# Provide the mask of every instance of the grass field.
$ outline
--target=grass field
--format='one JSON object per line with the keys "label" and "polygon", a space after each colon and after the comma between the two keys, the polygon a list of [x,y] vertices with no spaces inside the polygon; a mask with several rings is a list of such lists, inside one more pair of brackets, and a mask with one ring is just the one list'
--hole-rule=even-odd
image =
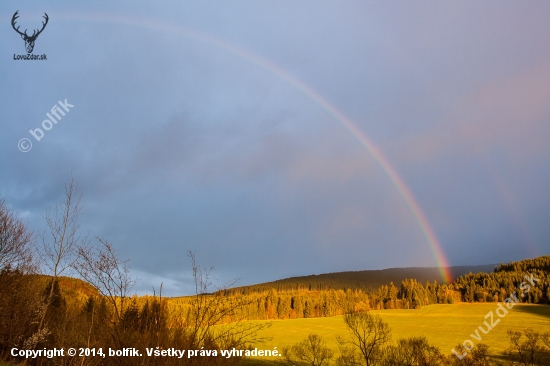
{"label": "grass field", "polygon": [[[385,310],[372,312],[381,316],[392,328],[393,340],[415,336],[425,336],[431,344],[438,346],[444,354],[451,354],[451,349],[466,339],[470,339],[478,344],[470,335],[475,331],[478,326],[483,326],[484,317],[488,312],[497,308],[496,303],[476,304],[431,305],[417,310]],[[310,333],[317,333],[325,339],[329,347],[337,352],[338,346],[335,335],[348,336],[341,316],[336,317],[284,320],[273,321],[271,327],[263,331],[261,335],[272,339],[264,343],[256,345],[258,348],[271,349],[276,346],[280,350],[286,346],[292,345],[300,341]],[[508,347],[509,339],[507,335],[507,330],[520,330],[530,328],[540,332],[550,331],[550,306],[532,305],[517,305],[486,335],[479,331],[482,338],[481,342],[490,346],[490,351],[495,354],[501,354]],[[495,321],[499,318],[495,313]]]}

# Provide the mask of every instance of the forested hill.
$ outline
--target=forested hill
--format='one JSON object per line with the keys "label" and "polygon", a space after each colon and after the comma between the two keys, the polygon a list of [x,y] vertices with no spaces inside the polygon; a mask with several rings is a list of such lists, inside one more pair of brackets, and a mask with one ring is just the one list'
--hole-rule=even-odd
{"label": "forested hill", "polygon": [[550,255],[546,255],[531,259],[525,259],[517,262],[503,263],[497,266],[495,272],[527,272],[533,270],[538,270],[550,273]]}
{"label": "forested hill", "polygon": [[[439,268],[435,267],[411,267],[409,268],[394,268],[379,270],[372,270],[341,272],[306,276],[294,277],[253,285],[234,288],[225,291],[226,294],[245,294],[268,291],[271,289],[278,291],[292,291],[305,290],[307,291],[356,289],[366,291],[375,290],[384,285],[388,285],[392,282],[398,287],[404,279],[415,279],[422,284],[428,281],[432,283],[436,281],[441,284],[441,274]],[[493,272],[496,265],[491,263],[490,265],[460,266],[449,267],[452,276],[452,280],[469,273],[488,272]]]}

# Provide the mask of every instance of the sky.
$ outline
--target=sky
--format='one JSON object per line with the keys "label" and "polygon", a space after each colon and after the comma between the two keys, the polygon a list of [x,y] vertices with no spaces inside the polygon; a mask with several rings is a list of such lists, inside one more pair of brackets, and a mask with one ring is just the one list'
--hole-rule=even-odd
{"label": "sky", "polygon": [[[378,1],[175,1],[48,1],[3,1],[0,5],[0,196],[37,232],[44,228],[43,212],[63,198],[63,183],[74,173],[83,193],[82,230],[112,242],[121,258],[129,258],[138,293],[150,293],[161,284],[167,297],[192,293],[190,250],[202,266],[213,266],[220,285],[236,278],[242,286],[299,275],[398,267],[491,264],[550,254],[550,56],[549,1],[382,2]],[[46,12],[50,21],[35,41],[33,55],[46,55],[48,60],[14,60],[26,54],[25,43],[10,24],[16,10],[21,31],[40,28]],[[49,131],[42,124],[57,102],[73,105]],[[29,132],[41,128],[44,136],[38,140]]]}

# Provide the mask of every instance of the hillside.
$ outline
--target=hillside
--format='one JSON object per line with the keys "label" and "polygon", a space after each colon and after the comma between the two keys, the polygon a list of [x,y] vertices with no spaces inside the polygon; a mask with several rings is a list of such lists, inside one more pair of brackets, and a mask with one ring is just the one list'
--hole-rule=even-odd
{"label": "hillside", "polygon": [[[422,284],[428,281],[432,283],[436,281],[441,284],[441,275],[438,267],[411,267],[409,268],[394,268],[378,270],[351,271],[294,277],[258,284],[233,288],[225,292],[231,294],[240,293],[244,294],[267,291],[271,289],[278,291],[285,291],[306,290],[310,291],[327,290],[337,290],[356,289],[366,291],[378,289],[381,285],[389,285],[391,281],[398,287],[404,279],[415,279]],[[492,264],[487,265],[467,266],[460,266],[448,267],[452,276],[452,280],[469,273],[488,272],[493,272],[496,265]]]}
{"label": "hillside", "polygon": [[[95,287],[83,280],[76,278],[68,277],[64,276],[60,276],[57,281],[58,281],[61,292],[63,296],[67,298],[84,297],[86,298],[90,296],[99,296],[99,292]],[[52,277],[48,275],[31,275],[39,286],[45,289],[48,287]]]}

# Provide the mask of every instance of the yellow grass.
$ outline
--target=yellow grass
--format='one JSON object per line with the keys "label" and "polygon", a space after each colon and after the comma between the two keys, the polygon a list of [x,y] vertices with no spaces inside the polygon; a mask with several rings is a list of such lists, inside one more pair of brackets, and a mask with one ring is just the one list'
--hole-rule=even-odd
{"label": "yellow grass", "polygon": [[[425,336],[431,344],[438,346],[444,354],[451,354],[451,349],[466,339],[471,339],[476,344],[480,343],[469,336],[480,326],[484,326],[485,316],[489,311],[496,311],[497,303],[470,304],[462,303],[449,305],[432,305],[416,310],[392,310],[372,311],[382,317],[391,327],[394,340],[416,336]],[[349,336],[340,315],[336,317],[284,320],[273,321],[271,328],[262,331],[261,336],[271,337],[270,341],[255,346],[259,348],[272,349],[277,346],[280,351],[283,347],[292,345],[302,340],[310,333],[317,333],[325,339],[329,347],[337,351],[338,345],[335,335]],[[507,330],[520,330],[531,328],[540,332],[550,331],[550,306],[534,305],[517,305],[486,335],[479,331],[482,338],[481,342],[490,346],[490,351],[495,354],[501,354],[508,347],[509,339],[507,335]],[[500,318],[495,314],[495,321]]]}

